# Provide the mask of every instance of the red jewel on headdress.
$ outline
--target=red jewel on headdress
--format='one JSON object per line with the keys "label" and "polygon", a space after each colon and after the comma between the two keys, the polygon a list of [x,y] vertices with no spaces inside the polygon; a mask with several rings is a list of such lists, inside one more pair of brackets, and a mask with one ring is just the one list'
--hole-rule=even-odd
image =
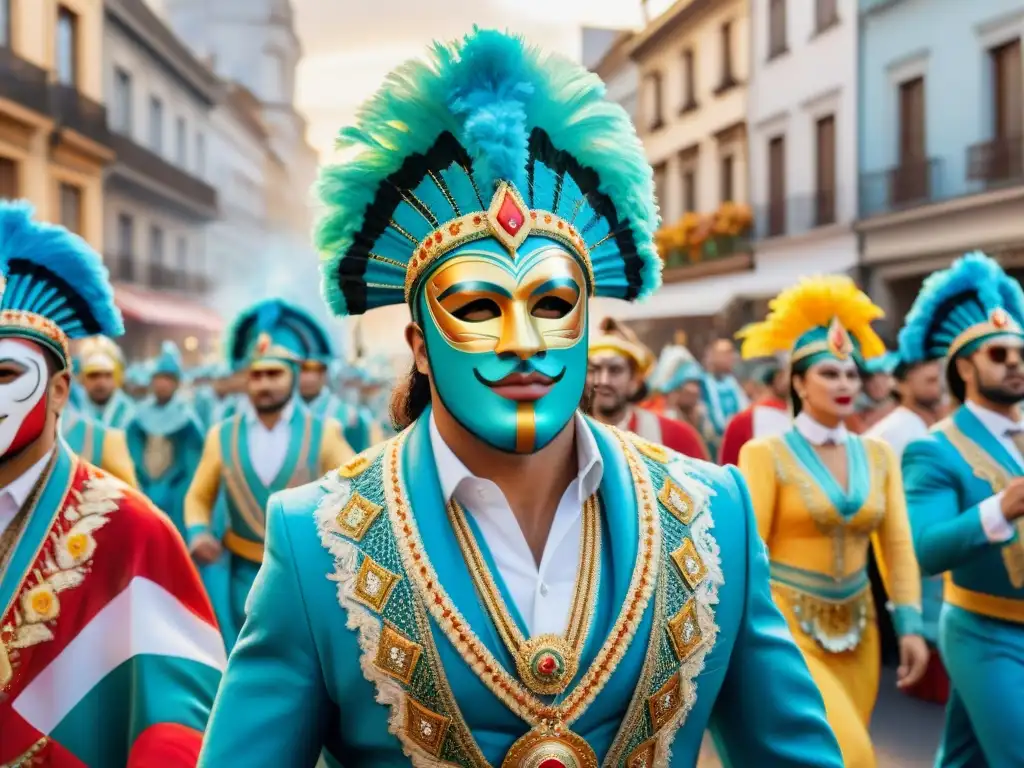
{"label": "red jewel on headdress", "polygon": [[257,352],[261,355],[266,354],[271,345],[271,339],[269,335],[263,332],[259,337],[257,343]]}
{"label": "red jewel on headdress", "polygon": [[990,314],[990,320],[993,326],[998,329],[1005,329],[1010,325],[1011,320],[1008,314],[1001,308],[997,308]]}
{"label": "red jewel on headdress", "polygon": [[508,190],[506,190],[495,218],[500,227],[510,236],[516,236],[521,229],[526,219],[527,212],[521,209],[514,197]]}

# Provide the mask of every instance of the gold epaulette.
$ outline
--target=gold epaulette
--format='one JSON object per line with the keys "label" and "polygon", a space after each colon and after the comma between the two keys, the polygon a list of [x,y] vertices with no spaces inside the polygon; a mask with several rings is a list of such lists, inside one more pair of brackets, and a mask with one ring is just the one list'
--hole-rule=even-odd
{"label": "gold epaulette", "polygon": [[368,468],[388,443],[386,442],[372,446],[349,460],[338,469],[338,474],[343,478],[348,479],[352,479],[358,476]]}
{"label": "gold epaulette", "polygon": [[668,464],[681,456],[681,455],[664,446],[647,440],[632,432],[621,431],[627,438],[637,449],[642,454],[648,458],[660,464]]}

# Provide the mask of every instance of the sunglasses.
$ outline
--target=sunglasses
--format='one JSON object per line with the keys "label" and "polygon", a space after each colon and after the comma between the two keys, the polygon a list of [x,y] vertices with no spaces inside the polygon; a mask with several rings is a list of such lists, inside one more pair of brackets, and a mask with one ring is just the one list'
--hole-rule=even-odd
{"label": "sunglasses", "polygon": [[997,365],[1003,365],[1008,363],[1012,357],[1018,362],[1024,361],[1024,348],[1017,346],[991,345],[986,347],[982,350],[990,362]]}

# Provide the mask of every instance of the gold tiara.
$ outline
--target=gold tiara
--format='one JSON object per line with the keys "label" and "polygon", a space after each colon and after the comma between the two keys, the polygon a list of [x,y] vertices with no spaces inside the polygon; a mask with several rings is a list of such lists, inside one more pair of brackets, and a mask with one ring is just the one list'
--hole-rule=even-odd
{"label": "gold tiara", "polygon": [[35,336],[43,336],[61,348],[65,360],[69,360],[71,356],[68,337],[60,326],[50,319],[38,314],[21,310],[8,309],[0,312],[0,327],[12,327],[22,329],[29,332]]}

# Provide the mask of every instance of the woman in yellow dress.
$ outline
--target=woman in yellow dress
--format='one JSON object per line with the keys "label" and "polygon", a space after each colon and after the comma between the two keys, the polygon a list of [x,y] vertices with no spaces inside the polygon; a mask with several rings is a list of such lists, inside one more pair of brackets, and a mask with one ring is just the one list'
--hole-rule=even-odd
{"label": "woman in yellow dress", "polygon": [[928,662],[928,649],[921,635],[919,571],[913,551],[899,464],[890,448],[881,441],[848,433],[843,421],[853,413],[861,382],[857,363],[885,353],[884,345],[869,324],[883,314],[847,277],[829,276],[803,280],[774,299],[768,318],[741,331],[743,357],[751,358],[790,353],[794,423],[785,434],[747,442],[740,454],[739,465],[748,482],[759,530],[769,552],[773,597],[786,618],[823,697],[828,717],[839,741],[847,768],[872,768],[877,764],[867,728],[878,692],[880,671],[879,634],[866,565],[869,541],[873,543],[879,566],[893,603],[894,622],[900,638],[899,687],[908,687],[923,675]]}

